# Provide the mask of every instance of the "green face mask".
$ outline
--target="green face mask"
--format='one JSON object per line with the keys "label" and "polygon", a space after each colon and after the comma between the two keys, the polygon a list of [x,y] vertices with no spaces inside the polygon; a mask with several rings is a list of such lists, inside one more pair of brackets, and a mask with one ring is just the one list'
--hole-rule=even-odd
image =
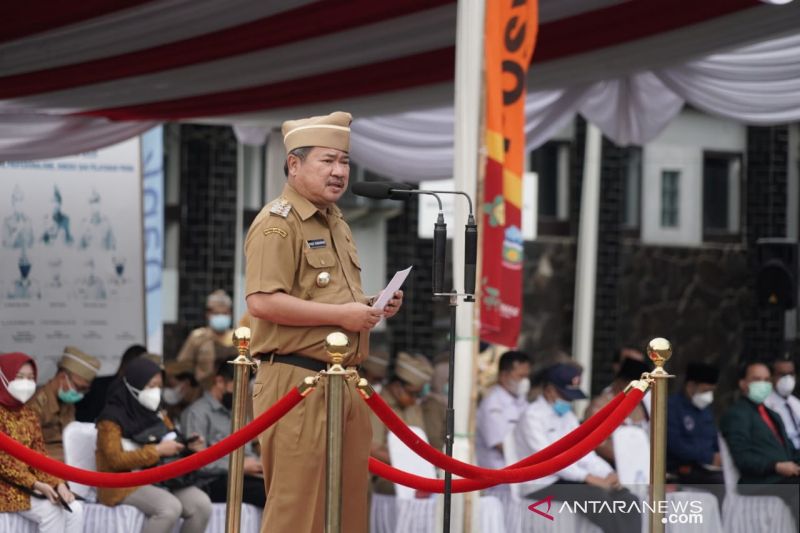
{"label": "green face mask", "polygon": [[83,399],[84,394],[79,392],[71,389],[66,391],[62,390],[58,390],[58,396],[59,400],[65,403],[71,404],[76,403]]}
{"label": "green face mask", "polygon": [[748,383],[748,398],[756,404],[762,404],[772,391],[772,383],[768,381],[756,381]]}

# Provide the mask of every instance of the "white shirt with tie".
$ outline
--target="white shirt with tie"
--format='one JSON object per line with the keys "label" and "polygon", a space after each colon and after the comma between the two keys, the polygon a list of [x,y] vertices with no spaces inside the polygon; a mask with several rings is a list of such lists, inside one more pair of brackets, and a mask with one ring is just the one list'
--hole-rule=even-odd
{"label": "white shirt with tie", "polygon": [[776,412],[780,415],[788,437],[796,449],[800,450],[800,399],[790,394],[788,398],[783,398],[774,390],[763,403],[770,409]]}

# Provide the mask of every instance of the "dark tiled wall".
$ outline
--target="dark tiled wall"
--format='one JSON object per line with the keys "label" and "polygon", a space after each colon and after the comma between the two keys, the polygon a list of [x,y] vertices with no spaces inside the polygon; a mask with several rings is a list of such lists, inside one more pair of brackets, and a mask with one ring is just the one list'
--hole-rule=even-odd
{"label": "dark tiled wall", "polygon": [[205,299],[212,290],[220,288],[232,295],[233,290],[236,208],[237,144],[232,128],[183,124],[180,128],[180,155],[181,161],[179,218],[180,222],[179,274],[180,284],[178,324],[165,326],[164,352],[167,358],[175,356],[189,330],[205,324]]}
{"label": "dark tiled wall", "polygon": [[[434,224],[435,220],[425,221],[418,221],[418,201],[407,201],[402,203],[402,212],[397,216],[387,221],[387,277],[392,276],[395,271],[406,268],[411,264],[415,266],[404,286],[404,302],[401,311],[387,323],[387,330],[383,338],[397,351],[419,352],[432,357],[441,352],[448,349],[449,311],[447,304],[432,300],[432,240],[418,238],[418,224]],[[453,259],[452,248],[448,245],[445,287],[449,289],[452,285],[450,263]],[[448,224],[448,232],[451,236],[456,231],[463,231],[463,226]]]}
{"label": "dark tiled wall", "polygon": [[[777,127],[749,127],[747,131],[747,152],[746,169],[747,173],[746,198],[745,233],[748,250],[748,264],[751,274],[748,287],[753,291],[758,266],[756,244],[758,238],[773,237],[786,237],[787,205],[787,179],[788,126]],[[773,357],[779,354],[783,346],[783,312],[769,309],[761,309],[753,307],[745,327],[745,348],[747,357]]]}

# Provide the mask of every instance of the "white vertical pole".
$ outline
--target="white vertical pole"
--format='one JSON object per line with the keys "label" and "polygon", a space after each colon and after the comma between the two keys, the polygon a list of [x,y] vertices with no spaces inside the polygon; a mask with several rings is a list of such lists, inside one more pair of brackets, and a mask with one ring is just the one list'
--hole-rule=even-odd
{"label": "white vertical pole", "polygon": [[269,134],[267,138],[267,146],[266,165],[264,189],[266,202],[271,201],[279,196],[286,182],[286,178],[283,172],[283,168],[286,158],[285,147],[284,147],[282,134],[280,129],[273,129]]}
{"label": "white vertical pole", "polygon": [[[480,140],[480,130],[485,0],[460,0],[457,5],[456,61],[454,88],[455,97],[454,106],[455,119],[454,138],[454,189],[466,192],[472,197],[476,211],[475,216],[479,218],[481,200],[476,197]],[[473,379],[473,356],[476,340],[476,328],[473,303],[460,303],[457,309],[454,380],[454,438],[453,456],[463,461],[470,461],[472,453],[469,433],[469,418],[471,410]],[[456,200],[453,220],[448,222],[453,238],[453,252],[452,256],[454,288],[463,292],[464,260],[464,234],[463,227],[467,219],[467,207],[464,202]],[[463,495],[452,495],[451,532],[465,532],[466,509]],[[473,505],[477,506],[478,501],[475,497]]]}
{"label": "white vertical pole", "polygon": [[244,254],[243,247],[244,243],[243,226],[244,215],[245,179],[246,164],[245,163],[246,156],[245,151],[245,147],[241,142],[237,142],[237,165],[236,198],[235,237],[234,268],[234,292],[232,296],[234,307],[234,314],[235,320],[239,320],[247,308],[244,299],[244,291],[243,276],[244,268],[243,264]]}
{"label": "white vertical pole", "polygon": [[[580,204],[580,215],[577,251],[572,351],[574,359],[584,367],[583,379],[584,389],[591,383],[592,371],[593,340],[597,261],[600,189],[601,148],[601,131],[591,123],[587,123],[585,154]],[[578,412],[585,406],[577,406]]]}

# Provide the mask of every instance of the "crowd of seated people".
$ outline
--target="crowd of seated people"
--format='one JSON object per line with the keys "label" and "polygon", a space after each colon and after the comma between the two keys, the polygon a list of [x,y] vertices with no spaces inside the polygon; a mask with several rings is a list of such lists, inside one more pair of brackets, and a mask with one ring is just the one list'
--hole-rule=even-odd
{"label": "crowd of seated people", "polygon": [[[97,424],[96,463],[99,472],[128,472],[170,462],[219,442],[230,433],[233,378],[232,354],[226,344],[192,347],[199,333],[187,339],[183,359],[166,362],[137,345],[125,350],[115,375],[98,377],[101,361],[75,347],[65,347],[54,376],[36,388],[37,367],[33,357],[18,353],[0,355],[0,430],[32,449],[63,461],[63,430],[74,420]],[[800,480],[800,401],[794,395],[796,370],[793,358],[786,356],[766,362],[752,360],[742,365],[738,383],[738,398],[716,418],[713,407],[721,369],[708,363],[692,362],[677,372],[676,390],[668,399],[667,462],[670,487],[709,491],[721,504],[725,495],[719,439],[724,439],[739,475],[737,490],[742,495],[771,495],[781,498],[797,521]],[[571,431],[651,367],[639,351],[623,348],[614,354],[611,372],[615,379],[592,400],[580,418],[574,401],[588,398],[581,386],[582,368],[566,357],[536,369],[533,357],[522,351],[507,351],[498,360],[496,384],[485,390],[477,405],[475,435],[476,463],[498,469],[512,462],[504,453],[503,442],[512,437],[519,457],[535,453]],[[444,448],[449,359],[400,352],[393,357],[377,350],[359,369],[390,407],[409,425],[420,428],[434,448]],[[146,533],[172,532],[180,521],[181,533],[205,532],[213,503],[225,503],[229,467],[227,456],[182,477],[154,485],[129,488],[98,488],[98,502],[107,506],[130,505],[144,513]],[[84,509],[67,482],[47,475],[0,451],[0,513],[16,513],[37,524],[40,532],[76,532],[84,530]],[[531,499],[633,501],[636,497],[620,483],[615,462],[626,459],[609,439],[580,461],[539,481],[524,496]],[[266,497],[257,445],[249,444],[244,451],[244,502],[263,508]],[[586,517],[605,531],[628,530],[641,516],[631,513],[591,513]],[[391,464],[386,427],[373,416],[372,456]],[[209,329],[222,329],[220,316],[231,310],[218,292],[208,297]],[[642,402],[623,423],[649,432],[649,406]],[[373,477],[372,492],[385,496],[395,494],[392,483]],[[486,494],[507,495],[507,485],[486,490]],[[205,350],[213,354],[213,369],[209,375],[207,365]],[[198,376],[197,367],[202,359],[204,369]]]}

